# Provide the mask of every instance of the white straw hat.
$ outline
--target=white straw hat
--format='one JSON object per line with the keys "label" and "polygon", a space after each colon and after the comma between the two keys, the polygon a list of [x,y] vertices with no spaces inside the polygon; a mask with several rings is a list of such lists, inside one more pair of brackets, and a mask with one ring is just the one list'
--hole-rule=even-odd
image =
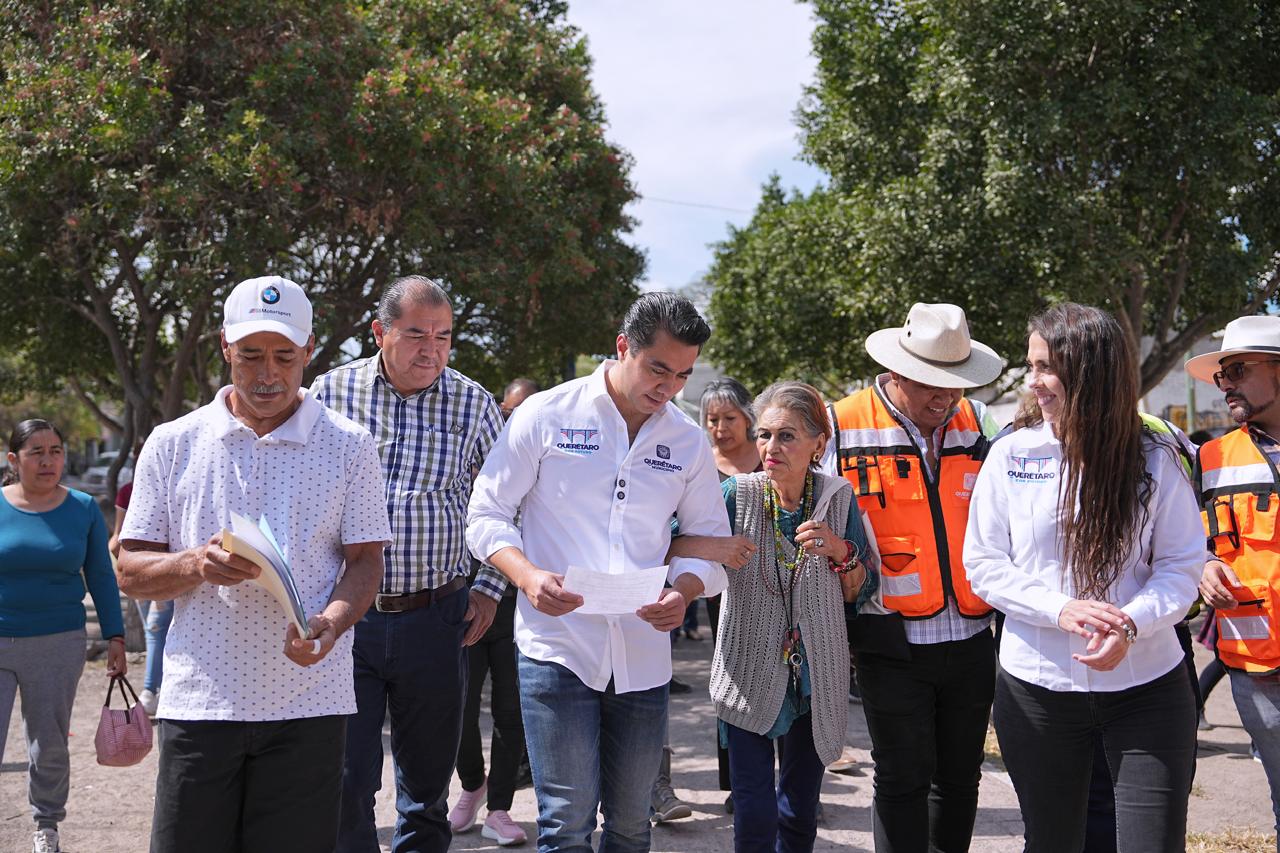
{"label": "white straw hat", "polygon": [[1185,363],[1185,368],[1192,377],[1208,383],[1213,383],[1212,375],[1219,370],[1222,360],[1233,355],[1249,353],[1264,353],[1280,357],[1280,316],[1248,316],[1235,319],[1227,325],[1224,332],[1222,348],[1218,351],[1195,356]]}
{"label": "white straw hat", "polygon": [[989,347],[970,338],[965,312],[957,305],[916,303],[911,308],[903,327],[878,330],[866,339],[865,348],[874,360],[891,371],[923,384],[946,388],[970,388],[983,386],[995,380],[1004,368],[1004,361]]}

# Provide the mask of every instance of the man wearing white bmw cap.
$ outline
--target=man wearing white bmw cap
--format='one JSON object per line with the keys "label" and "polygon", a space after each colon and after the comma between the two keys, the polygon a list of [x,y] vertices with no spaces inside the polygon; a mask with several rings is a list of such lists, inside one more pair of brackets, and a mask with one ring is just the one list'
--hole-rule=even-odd
{"label": "man wearing white bmw cap", "polygon": [[[130,508],[121,534],[120,587],[132,597],[174,600],[174,616],[165,651],[166,684],[158,707],[160,756],[151,842],[151,853],[248,850],[331,851],[335,843],[347,714],[355,712],[350,628],[367,610],[382,575],[383,549],[391,537],[383,500],[381,469],[372,437],[364,428],[300,393],[302,376],[314,346],[311,304],[298,284],[275,276],[242,281],[227,297],[220,345],[232,378],[210,404],[154,430],[139,456]],[[255,582],[259,568],[221,548],[221,529],[229,528],[233,511],[256,521],[265,515],[291,567],[314,640],[302,640],[273,597]]]}
{"label": "man wearing white bmw cap", "polygon": [[1202,445],[1197,459],[1195,483],[1210,547],[1216,558],[1206,562],[1200,585],[1201,597],[1216,610],[1219,658],[1228,669],[1234,698],[1242,722],[1252,739],[1269,780],[1275,823],[1280,828],[1280,543],[1276,535],[1280,498],[1280,341],[1280,316],[1252,316],[1235,319],[1226,327],[1221,351],[1200,355],[1186,362],[1186,369],[1194,378],[1213,383],[1224,393],[1229,412],[1240,428]]}
{"label": "man wearing white bmw cap", "polygon": [[870,523],[881,558],[881,582],[877,595],[851,624],[851,643],[870,736],[874,763],[873,836],[877,853],[930,850],[961,851],[969,849],[976,812],[984,741],[994,693],[995,664],[991,608],[971,591],[961,559],[971,491],[990,439],[999,429],[980,402],[965,399],[962,391],[995,381],[1004,364],[991,348],[971,339],[964,310],[952,304],[913,304],[902,327],[879,330],[866,338],[866,350],[886,371],[870,386],[832,405],[833,437],[822,462],[826,472],[847,477]]}

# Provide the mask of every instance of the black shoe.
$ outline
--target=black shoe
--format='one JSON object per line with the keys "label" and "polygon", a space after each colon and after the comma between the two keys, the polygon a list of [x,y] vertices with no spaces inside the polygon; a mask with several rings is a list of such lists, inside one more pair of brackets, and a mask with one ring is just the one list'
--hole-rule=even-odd
{"label": "black shoe", "polygon": [[851,679],[849,683],[849,689],[848,702],[856,704],[862,704],[862,698],[858,687],[856,681]]}
{"label": "black shoe", "polygon": [[730,815],[734,814],[734,803],[732,794],[729,794],[726,799],[724,805],[726,813]]}
{"label": "black shoe", "polygon": [[692,688],[689,684],[679,681],[673,677],[670,682],[669,691],[672,694],[684,694],[692,692]]}

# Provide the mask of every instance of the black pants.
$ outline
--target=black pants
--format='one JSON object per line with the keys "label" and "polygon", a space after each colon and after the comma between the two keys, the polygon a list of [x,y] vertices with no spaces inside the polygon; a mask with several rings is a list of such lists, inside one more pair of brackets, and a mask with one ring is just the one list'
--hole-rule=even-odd
{"label": "black pants", "polygon": [[952,853],[969,850],[977,808],[983,749],[993,696],[995,667],[994,643],[991,631],[983,631],[964,641],[910,645],[911,661],[862,652],[857,655],[856,674],[871,738],[874,766],[873,834],[877,853]]}
{"label": "black pants", "polygon": [[515,596],[507,596],[499,602],[493,622],[480,640],[468,649],[469,665],[468,687],[457,766],[458,777],[465,791],[476,791],[486,780],[479,721],[482,689],[488,673],[491,681],[491,714],[493,721],[491,741],[491,765],[488,777],[487,806],[489,811],[508,811],[512,804],[519,765],[525,749],[524,732],[520,706],[514,639]]}
{"label": "black pants", "polygon": [[1100,733],[1115,792],[1117,849],[1122,853],[1184,851],[1187,804],[1195,764],[1195,702],[1182,662],[1167,673],[1143,685],[1116,692],[1057,692],[1022,681],[1001,671],[997,679],[994,717],[1003,757],[1017,793],[1025,827],[1026,853],[1077,853],[1083,848],[1096,733]]}
{"label": "black pants", "polygon": [[344,715],[269,722],[184,721],[164,720],[159,723],[160,752],[150,850],[154,853],[251,853],[274,850],[302,853],[332,853],[337,836],[346,722]]}

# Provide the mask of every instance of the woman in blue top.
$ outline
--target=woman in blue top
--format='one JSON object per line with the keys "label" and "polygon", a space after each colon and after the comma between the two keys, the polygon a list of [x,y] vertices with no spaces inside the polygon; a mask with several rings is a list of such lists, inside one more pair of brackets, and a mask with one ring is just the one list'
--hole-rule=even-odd
{"label": "woman in blue top", "polygon": [[[757,447],[765,470],[724,480],[723,490],[734,533],[751,541],[746,565],[729,573],[712,663],[711,692],[729,754],[736,851],[811,852],[816,835],[816,807],[824,767],[841,756],[846,731],[849,664],[846,629],[846,606],[854,611],[876,587],[876,574],[867,570],[872,558],[862,516],[846,479],[827,477],[815,470],[831,432],[823,401],[816,389],[798,381],[771,385],[756,399]],[[775,788],[773,739],[781,739],[780,770]]]}
{"label": "woman in blue top", "polygon": [[124,674],[127,669],[119,595],[107,547],[108,534],[102,514],[91,496],[60,485],[65,460],[62,436],[48,420],[32,419],[19,423],[10,436],[7,459],[17,481],[0,488],[0,755],[3,749],[16,692],[22,690],[22,710],[28,742],[29,797],[36,826],[32,849],[37,853],[59,850],[57,825],[65,817],[70,773],[68,742],[72,707],[85,660],[85,609],[82,603],[86,586],[92,595],[104,637],[108,639],[107,675]]}

